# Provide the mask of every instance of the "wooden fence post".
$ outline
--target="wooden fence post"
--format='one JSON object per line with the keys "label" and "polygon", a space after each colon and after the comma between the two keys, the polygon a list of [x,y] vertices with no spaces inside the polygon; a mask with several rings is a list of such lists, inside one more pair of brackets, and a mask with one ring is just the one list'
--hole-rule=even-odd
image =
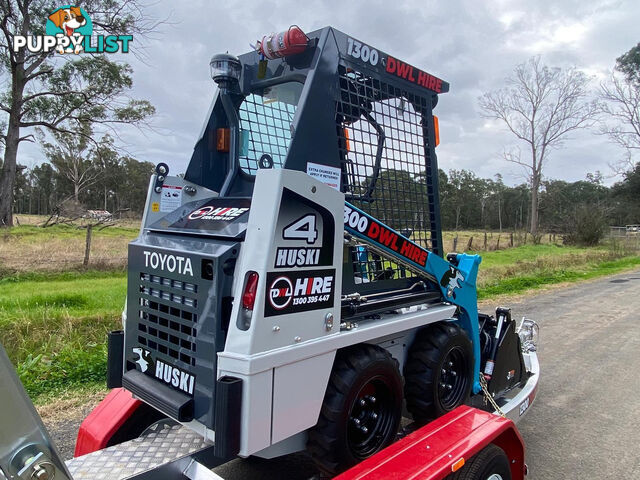
{"label": "wooden fence post", "polygon": [[85,247],[85,253],[83,262],[83,266],[86,267],[89,265],[90,251],[91,248],[92,232],[93,225],[89,224],[88,226],[87,224],[86,240]]}
{"label": "wooden fence post", "polygon": [[467,248],[466,250],[469,251],[471,250],[473,241],[473,236],[471,236],[468,243]]}
{"label": "wooden fence post", "polygon": [[500,248],[500,235],[498,235],[496,247],[496,250],[499,250]]}
{"label": "wooden fence post", "polygon": [[453,246],[452,250],[453,252],[457,252],[457,250],[458,236],[456,235],[453,240]]}
{"label": "wooden fence post", "polygon": [[510,234],[510,247],[513,247],[514,245],[514,236],[512,231]]}
{"label": "wooden fence post", "polygon": [[486,252],[487,248],[487,233],[485,230],[484,235],[484,249]]}

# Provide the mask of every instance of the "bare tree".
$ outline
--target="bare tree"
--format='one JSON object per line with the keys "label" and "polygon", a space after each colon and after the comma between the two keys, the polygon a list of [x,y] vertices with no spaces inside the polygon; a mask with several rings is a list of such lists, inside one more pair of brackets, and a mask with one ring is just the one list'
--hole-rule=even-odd
{"label": "bare tree", "polygon": [[634,152],[640,151],[640,85],[634,82],[629,78],[613,72],[607,83],[601,83],[600,92],[601,101],[600,108],[603,115],[601,121],[601,133],[608,135],[612,141],[624,148],[626,152],[626,158],[619,163],[610,165],[616,172],[621,173],[633,169],[634,165],[632,157]]}
{"label": "bare tree", "polygon": [[536,239],[538,223],[538,195],[542,179],[543,169],[550,156],[551,150],[561,147],[571,131],[591,126],[597,109],[595,102],[588,101],[588,76],[574,68],[563,70],[559,68],[550,68],[543,64],[538,55],[515,67],[513,76],[506,79],[506,86],[495,91],[485,93],[479,99],[479,103],[485,117],[501,120],[520,143],[526,145],[528,159],[520,156],[520,150],[505,152],[505,160],[522,166],[526,169],[531,192],[531,207],[530,232]]}
{"label": "bare tree", "polygon": [[[0,143],[4,148],[0,177],[0,227],[13,225],[12,213],[18,149],[21,142],[34,140],[25,130],[31,127],[41,127],[50,131],[65,132],[65,124],[89,121],[107,126],[121,123],[140,124],[156,111],[148,101],[129,98],[126,94],[132,85],[132,69],[128,64],[111,60],[105,55],[84,54],[61,58],[53,52],[32,52],[25,48],[14,49],[14,36],[44,35],[46,18],[58,5],[48,0],[1,0],[0,5],[0,116]],[[134,34],[136,42],[155,30],[162,23],[144,14],[142,0],[85,0],[79,4],[91,16],[95,34],[111,35]]]}
{"label": "bare tree", "polygon": [[83,123],[77,131],[52,133],[57,143],[42,142],[45,155],[54,168],[64,177],[72,183],[74,191],[74,200],[79,203],[79,194],[97,181],[101,172],[96,166],[95,160],[97,147],[93,151],[89,150],[89,139],[92,135],[91,129],[89,125]]}

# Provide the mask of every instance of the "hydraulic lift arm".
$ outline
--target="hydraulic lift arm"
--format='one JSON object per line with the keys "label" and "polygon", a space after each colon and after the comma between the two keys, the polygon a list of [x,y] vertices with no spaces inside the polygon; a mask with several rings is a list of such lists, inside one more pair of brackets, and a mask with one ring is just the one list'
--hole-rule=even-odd
{"label": "hydraulic lift arm", "polygon": [[476,279],[481,257],[477,255],[460,254],[450,255],[451,263],[409,239],[401,233],[382,223],[362,210],[345,201],[344,216],[344,228],[347,241],[357,239],[357,243],[365,243],[371,250],[393,258],[398,263],[420,276],[429,280],[439,288],[445,300],[459,307],[458,321],[468,334],[473,345],[474,352],[474,375],[473,392],[478,393],[481,389],[479,378],[480,372],[480,342],[477,303]]}

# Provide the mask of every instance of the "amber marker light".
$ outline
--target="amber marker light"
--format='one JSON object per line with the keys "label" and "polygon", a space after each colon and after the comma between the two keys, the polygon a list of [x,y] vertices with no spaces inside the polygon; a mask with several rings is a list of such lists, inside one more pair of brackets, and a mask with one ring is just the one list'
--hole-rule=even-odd
{"label": "amber marker light", "polygon": [[[451,469],[452,472],[455,472],[462,468],[465,464],[465,460],[464,457],[461,457],[461,458],[452,464]],[[433,117],[436,118],[438,117]]]}

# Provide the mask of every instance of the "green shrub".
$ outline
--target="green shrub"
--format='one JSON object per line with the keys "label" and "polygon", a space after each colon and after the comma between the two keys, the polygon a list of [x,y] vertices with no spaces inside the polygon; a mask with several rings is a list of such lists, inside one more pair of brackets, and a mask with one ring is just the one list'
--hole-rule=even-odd
{"label": "green shrub", "polygon": [[593,246],[597,245],[605,236],[609,228],[608,218],[604,209],[598,206],[588,205],[580,205],[568,219],[568,233],[564,237],[564,243],[570,245]]}

